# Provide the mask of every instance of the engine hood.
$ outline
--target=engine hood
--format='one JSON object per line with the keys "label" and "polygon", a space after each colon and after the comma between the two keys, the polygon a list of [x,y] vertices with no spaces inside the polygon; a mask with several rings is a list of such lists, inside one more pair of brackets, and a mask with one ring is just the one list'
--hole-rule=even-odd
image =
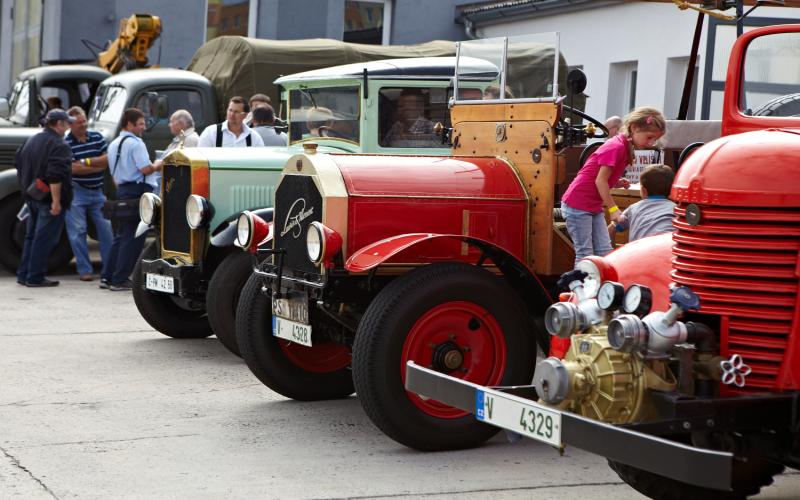
{"label": "engine hood", "polygon": [[361,155],[333,155],[333,159],[341,172],[348,194],[352,196],[442,198],[467,198],[515,200],[524,200],[528,197],[514,169],[505,161],[495,158],[458,158]]}
{"label": "engine hood", "polygon": [[670,197],[677,202],[732,206],[796,206],[800,206],[800,161],[800,129],[769,129],[722,137],[696,150],[682,165],[675,179]]}
{"label": "engine hood", "polygon": [[666,310],[669,306],[669,286],[672,281],[670,273],[672,266],[672,250],[673,244],[672,233],[665,233],[659,235],[643,238],[627,244],[614,251],[603,258],[612,268],[617,281],[623,284],[626,288],[633,284],[644,285],[651,289],[653,296],[653,310]]}

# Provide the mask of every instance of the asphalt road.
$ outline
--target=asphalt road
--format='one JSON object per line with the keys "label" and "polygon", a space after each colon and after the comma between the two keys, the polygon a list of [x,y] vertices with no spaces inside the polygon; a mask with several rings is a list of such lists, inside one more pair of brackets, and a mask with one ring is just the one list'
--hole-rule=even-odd
{"label": "asphalt road", "polygon": [[[169,339],[153,331],[138,314],[129,293],[99,290],[96,283],[81,283],[74,274],[59,276],[62,285],[48,290],[19,287],[11,274],[0,274],[0,498],[192,498],[469,498],[626,499],[643,498],[620,481],[602,458],[570,448],[563,457],[550,447],[527,440],[510,445],[501,434],[478,450],[424,454],[400,446],[377,430],[363,413],[356,398],[329,402],[301,403],[287,400],[261,385],[238,358],[227,352],[215,338],[185,341]],[[798,498],[800,473],[783,474],[761,497],[773,499]]]}

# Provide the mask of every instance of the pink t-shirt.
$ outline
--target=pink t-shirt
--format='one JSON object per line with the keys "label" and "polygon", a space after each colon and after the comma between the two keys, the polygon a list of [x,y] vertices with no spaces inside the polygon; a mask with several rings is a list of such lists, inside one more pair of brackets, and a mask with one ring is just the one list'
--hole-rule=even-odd
{"label": "pink t-shirt", "polygon": [[630,156],[627,136],[620,134],[608,140],[591,155],[580,170],[562,197],[562,201],[566,202],[571,208],[582,210],[593,213],[600,213],[603,209],[603,203],[595,183],[600,167],[605,166],[612,167],[612,173],[608,179],[609,188],[614,187],[630,163]]}

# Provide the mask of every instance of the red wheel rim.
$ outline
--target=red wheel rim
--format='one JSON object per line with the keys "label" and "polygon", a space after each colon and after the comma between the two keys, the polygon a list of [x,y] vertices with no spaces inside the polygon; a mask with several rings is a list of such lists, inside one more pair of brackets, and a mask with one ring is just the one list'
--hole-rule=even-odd
{"label": "red wheel rim", "polygon": [[[419,365],[436,369],[441,368],[442,353],[448,352],[462,360],[457,368],[442,370],[452,376],[481,385],[499,385],[505,371],[507,353],[504,333],[496,319],[486,309],[472,302],[454,301],[441,304],[429,310],[418,319],[411,328],[403,345],[401,356],[401,373],[405,384],[406,362],[410,360]],[[424,399],[415,394],[407,392],[409,398],[419,408],[426,413],[435,417],[453,419],[463,417],[468,413],[429,399]]]}
{"label": "red wheel rim", "polygon": [[287,359],[296,366],[309,372],[320,373],[328,373],[336,371],[349,366],[351,362],[351,355],[348,349],[345,345],[328,342],[315,345],[309,347],[281,339],[275,338]]}

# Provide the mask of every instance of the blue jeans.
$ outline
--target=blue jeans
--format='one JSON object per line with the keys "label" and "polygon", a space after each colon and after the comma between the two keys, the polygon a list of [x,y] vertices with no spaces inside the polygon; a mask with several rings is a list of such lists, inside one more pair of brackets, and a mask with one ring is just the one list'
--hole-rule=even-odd
{"label": "blue jeans", "polygon": [[[105,279],[109,284],[118,285],[128,280],[143,249],[145,239],[145,235],[136,238],[135,234],[139,223],[137,219],[115,221],[113,242],[109,254],[108,261],[104,263],[101,278]],[[145,183],[128,183],[117,186],[117,199],[128,199],[140,197],[143,193],[152,191],[152,187]]]}
{"label": "blue jeans", "polygon": [[27,219],[26,232],[21,260],[17,273],[17,281],[23,283],[40,283],[44,281],[47,269],[49,256],[61,237],[64,219],[63,211],[57,216],[50,215],[50,202],[26,201],[30,213]]}
{"label": "blue jeans", "polygon": [[594,213],[569,207],[566,203],[562,201],[561,210],[565,218],[568,232],[573,241],[576,257],[575,263],[584,258],[591,255],[604,256],[613,250],[603,212]]}
{"label": "blue jeans", "polygon": [[65,219],[67,232],[70,244],[75,257],[77,270],[80,275],[91,274],[93,270],[88,251],[87,236],[87,225],[89,217],[93,222],[97,233],[102,261],[104,265],[107,261],[112,244],[113,236],[110,221],[103,217],[101,210],[106,198],[101,189],[92,190],[73,183],[73,198],[70,209],[66,213]]}

